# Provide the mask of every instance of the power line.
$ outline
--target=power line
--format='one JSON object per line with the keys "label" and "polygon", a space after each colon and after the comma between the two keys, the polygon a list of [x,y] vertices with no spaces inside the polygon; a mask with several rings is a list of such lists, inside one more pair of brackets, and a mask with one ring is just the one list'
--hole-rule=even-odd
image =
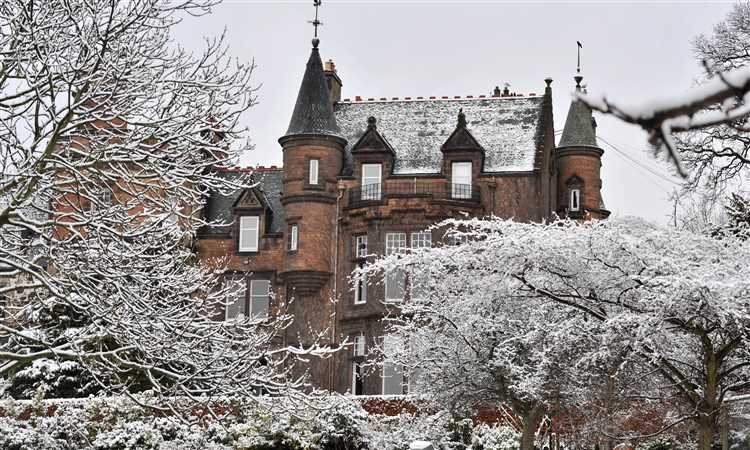
{"label": "power line", "polygon": [[634,164],[643,169],[663,180],[675,185],[681,186],[681,183],[675,181],[667,177],[663,174],[648,166],[635,159],[601,136],[596,137],[601,140],[612,149],[619,154],[627,159]]}

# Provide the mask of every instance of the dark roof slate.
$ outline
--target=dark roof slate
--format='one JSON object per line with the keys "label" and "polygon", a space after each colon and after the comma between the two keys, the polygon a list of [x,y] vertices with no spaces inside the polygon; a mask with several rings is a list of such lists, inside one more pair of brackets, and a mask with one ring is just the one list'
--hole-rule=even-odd
{"label": "dark roof slate", "polygon": [[329,91],[325,76],[323,71],[323,67],[318,48],[314,46],[308,61],[289,126],[285,136],[305,134],[318,134],[340,136],[340,131],[335,119]]}
{"label": "dark roof slate", "polygon": [[344,175],[352,175],[351,148],[367,129],[367,118],[373,115],[377,120],[378,130],[391,145],[395,153],[394,174],[432,174],[440,172],[442,160],[441,147],[455,130],[457,114],[461,108],[466,115],[467,127],[471,134],[485,150],[485,172],[498,172],[531,171],[535,169],[535,155],[542,138],[543,96],[508,97],[350,102],[338,102],[334,108],[337,123],[340,127],[342,136],[349,142],[346,152]]}
{"label": "dark roof slate", "polygon": [[581,146],[598,147],[593,122],[592,111],[586,104],[580,101],[573,100],[569,109],[565,124],[558,147]]}
{"label": "dark roof slate", "polygon": [[[255,187],[263,197],[271,210],[271,221],[268,232],[273,233],[282,233],[284,228],[284,209],[281,203],[283,170],[258,170],[250,176],[251,182],[259,184]],[[227,195],[216,192],[211,193],[207,206],[206,219],[211,222],[218,221],[229,225],[233,219],[233,206],[242,193],[244,189],[237,189]],[[203,234],[214,235],[228,234],[231,225],[205,227]],[[220,176],[230,180],[238,180],[242,177],[247,176],[247,173],[239,171],[229,171],[219,173]]]}

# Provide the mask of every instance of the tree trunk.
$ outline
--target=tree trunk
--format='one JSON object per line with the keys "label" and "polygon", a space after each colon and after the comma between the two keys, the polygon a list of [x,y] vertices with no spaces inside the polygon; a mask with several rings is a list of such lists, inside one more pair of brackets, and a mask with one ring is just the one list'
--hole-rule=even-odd
{"label": "tree trunk", "polygon": [[698,435],[697,450],[711,450],[717,431],[716,428],[716,421],[709,417],[704,417],[698,423]]}
{"label": "tree trunk", "polygon": [[534,443],[535,433],[538,426],[539,422],[543,415],[544,411],[543,407],[540,404],[529,409],[522,417],[522,427],[520,441],[520,450],[534,450]]}

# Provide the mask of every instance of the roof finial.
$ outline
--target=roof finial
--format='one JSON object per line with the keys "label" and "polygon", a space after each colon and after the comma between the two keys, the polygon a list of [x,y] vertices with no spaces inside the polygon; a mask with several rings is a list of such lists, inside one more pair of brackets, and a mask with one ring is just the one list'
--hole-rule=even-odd
{"label": "roof finial", "polygon": [[376,119],[374,116],[371,116],[367,118],[368,129],[375,129],[377,120]]}
{"label": "roof finial", "polygon": [[312,41],[313,48],[317,48],[319,43],[318,34],[318,27],[324,24],[319,20],[318,15],[318,9],[322,2],[322,0],[313,0],[314,5],[315,9],[315,19],[312,21],[307,21],[312,24],[314,28],[314,37]]}
{"label": "roof finial", "polygon": [[578,40],[577,43],[577,50],[578,54],[577,65],[576,76],[574,76],[574,80],[576,81],[576,89],[579,90],[581,89],[581,81],[583,80],[583,76],[579,73],[581,72],[580,67],[580,53],[582,48],[582,44]]}
{"label": "roof finial", "polygon": [[459,109],[458,118],[458,122],[457,126],[460,128],[465,128],[466,126],[466,118],[462,108]]}

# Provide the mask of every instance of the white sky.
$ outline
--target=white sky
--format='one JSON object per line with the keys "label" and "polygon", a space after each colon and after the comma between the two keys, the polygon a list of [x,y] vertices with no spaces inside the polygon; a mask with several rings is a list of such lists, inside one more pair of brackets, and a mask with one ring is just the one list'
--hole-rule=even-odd
{"label": "white sky", "polygon": [[[494,86],[509,82],[513,92],[542,94],[545,76],[552,76],[556,132],[562,131],[570,100],[576,61],[576,40],[583,42],[582,71],[590,93],[606,93],[610,98],[633,102],[653,96],[686,91],[702,71],[692,54],[691,40],[700,33],[710,33],[714,24],[722,20],[733,5],[728,2],[698,3],[676,2],[600,3],[532,3],[416,1],[365,2],[324,0],[320,12],[321,57],[334,60],[343,83],[342,98],[475,95],[488,94]],[[200,49],[203,37],[218,35],[226,28],[230,54],[243,61],[256,60],[255,83],[261,86],[258,104],[244,117],[256,148],[242,159],[243,165],[281,165],[282,153],[277,140],[286,131],[309,53],[312,34],[313,2],[262,2],[246,0],[226,0],[210,16],[187,20],[178,27],[175,39],[187,48]],[[616,215],[636,215],[664,223],[672,207],[666,197],[678,185],[669,181],[670,166],[653,158],[641,129],[598,115],[598,135],[618,147],[636,164],[599,141],[604,150],[602,178],[605,204]],[[638,164],[662,175],[665,179],[647,171]]]}

